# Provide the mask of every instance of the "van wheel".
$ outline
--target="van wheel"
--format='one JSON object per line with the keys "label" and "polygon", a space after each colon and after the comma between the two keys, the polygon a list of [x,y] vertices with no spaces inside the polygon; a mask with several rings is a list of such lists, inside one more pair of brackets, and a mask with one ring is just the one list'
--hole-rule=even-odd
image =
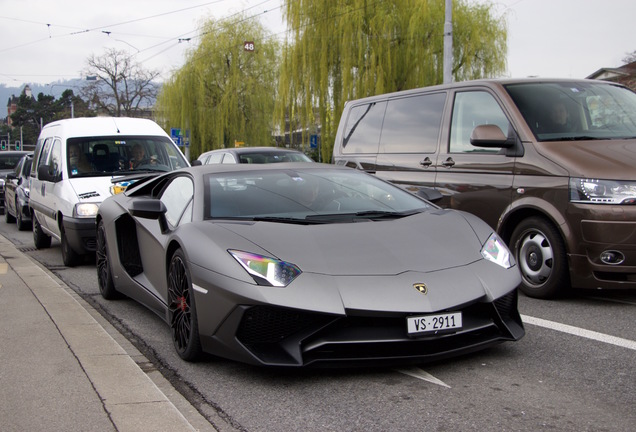
{"label": "van wheel", "polygon": [[51,244],[51,237],[44,233],[39,222],[35,214],[32,217],[33,225],[32,225],[34,244],[37,249],[49,248]]}
{"label": "van wheel", "polygon": [[513,249],[516,260],[520,267],[522,278],[520,289],[523,293],[530,297],[545,299],[554,298],[562,294],[569,288],[569,277],[566,253],[564,243],[558,231],[551,223],[540,217],[531,217],[522,221],[513,231],[510,243]]}
{"label": "van wheel", "polygon": [[78,254],[73,250],[68,242],[68,240],[64,230],[62,228],[61,233],[61,245],[63,262],[65,266],[70,267],[74,267],[78,265],[83,257],[83,255]]}

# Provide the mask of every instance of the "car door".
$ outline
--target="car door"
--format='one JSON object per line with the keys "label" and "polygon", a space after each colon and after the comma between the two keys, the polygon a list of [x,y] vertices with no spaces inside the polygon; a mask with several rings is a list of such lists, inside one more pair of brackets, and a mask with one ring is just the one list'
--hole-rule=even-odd
{"label": "car door", "polygon": [[[44,221],[40,221],[46,228],[49,232],[59,238],[60,234],[60,229],[57,220],[57,215],[60,208],[60,197],[64,196],[64,182],[43,180],[41,188],[42,193],[41,199]],[[61,179],[62,163],[61,157],[62,153],[61,151],[62,143],[59,138],[54,138],[46,163],[49,167],[53,179]]]}
{"label": "car door", "polygon": [[442,206],[466,211],[477,215],[496,229],[499,217],[511,201],[513,180],[516,157],[509,155],[503,148],[484,148],[473,146],[470,142],[470,136],[476,126],[487,124],[497,125],[507,137],[516,135],[508,118],[495,95],[486,89],[476,88],[472,89],[459,89],[453,93],[453,102],[448,133],[443,139],[436,163],[436,175],[435,186],[444,197],[437,203]]}
{"label": "car door", "polygon": [[162,189],[159,198],[166,207],[167,211],[165,215],[168,231],[162,233],[160,221],[142,218],[136,218],[139,247],[143,270],[145,270],[134,278],[144,286],[155,296],[167,303],[166,262],[165,252],[169,238],[168,234],[182,224],[192,221],[192,207],[194,188],[192,179],[186,175],[177,175]]}
{"label": "car door", "polygon": [[15,206],[15,202],[16,190],[20,182],[20,174],[26,159],[25,157],[20,160],[12,173],[12,177],[8,175],[5,181],[5,212],[15,215],[18,211],[14,208]]}
{"label": "car door", "polygon": [[49,193],[51,190],[50,182],[40,179],[38,172],[39,167],[48,165],[54,141],[54,137],[49,137],[44,140],[39,149],[37,149],[32,167],[30,198],[30,206],[33,210],[38,221],[43,228],[47,229],[49,219],[51,218],[52,212],[50,205],[50,199],[47,195],[47,183]]}
{"label": "car door", "polygon": [[448,92],[438,91],[430,93],[425,93],[390,99],[387,104],[384,117],[376,166],[376,175],[414,192],[423,187],[431,188],[435,185],[436,154],[440,137],[442,120]]}

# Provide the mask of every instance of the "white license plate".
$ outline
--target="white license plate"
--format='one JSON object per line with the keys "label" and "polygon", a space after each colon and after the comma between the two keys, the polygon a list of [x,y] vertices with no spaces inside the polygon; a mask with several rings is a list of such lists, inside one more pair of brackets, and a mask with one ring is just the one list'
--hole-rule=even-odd
{"label": "white license plate", "polygon": [[447,330],[460,329],[462,328],[462,312],[455,312],[457,313],[439,314],[435,315],[415,316],[407,318],[407,326],[408,334],[419,334],[435,332]]}

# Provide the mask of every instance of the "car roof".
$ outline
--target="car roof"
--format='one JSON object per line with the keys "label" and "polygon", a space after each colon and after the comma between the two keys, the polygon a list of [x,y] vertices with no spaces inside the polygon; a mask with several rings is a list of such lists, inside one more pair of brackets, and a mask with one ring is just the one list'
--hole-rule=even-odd
{"label": "car roof", "polygon": [[366,102],[377,100],[382,100],[397,96],[405,96],[417,94],[423,92],[427,92],[444,91],[452,89],[460,89],[466,87],[474,87],[479,86],[493,88],[499,88],[513,84],[532,84],[561,83],[596,83],[604,85],[622,85],[616,83],[602,80],[555,78],[498,78],[461,81],[431,86],[375,95],[357,99],[348,100],[346,104]]}
{"label": "car roof", "polygon": [[352,168],[331,164],[299,162],[283,162],[272,164],[214,164],[200,165],[181,169],[180,171],[186,170],[196,175],[200,175],[212,173],[247,172],[270,171],[301,170],[334,169],[361,172]]}
{"label": "car roof", "polygon": [[158,124],[151,120],[139,118],[117,117],[78,117],[80,118],[65,119],[52,122],[45,125],[41,133],[49,136],[53,134],[60,135],[64,134],[70,137],[105,136],[128,135],[137,135],[141,136],[154,135],[168,136],[165,132]]}
{"label": "car roof", "polygon": [[18,155],[27,155],[31,154],[32,156],[33,152],[32,151],[28,151],[12,150],[7,150],[3,151],[0,151],[0,154],[5,155],[9,155],[13,156]]}
{"label": "car roof", "polygon": [[256,147],[241,147],[229,148],[217,149],[209,151],[203,153],[198,157],[200,157],[215,153],[228,152],[236,154],[249,153],[263,152],[274,153],[302,153],[301,151],[294,149],[285,148],[279,147],[275,147],[260,146]]}

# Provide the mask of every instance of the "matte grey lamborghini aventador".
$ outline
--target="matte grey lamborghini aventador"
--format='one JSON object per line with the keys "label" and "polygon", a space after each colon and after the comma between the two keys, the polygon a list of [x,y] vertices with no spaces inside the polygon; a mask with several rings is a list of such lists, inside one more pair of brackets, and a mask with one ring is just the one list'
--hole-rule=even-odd
{"label": "matte grey lamborghini aventador", "polygon": [[467,213],[441,209],[408,192],[361,171],[330,165],[297,163],[265,165],[201,165],[138,181],[125,191],[102,202],[97,219],[97,269],[100,291],[107,300],[125,294],[153,310],[171,326],[174,345],[181,358],[192,362],[204,352],[252,364],[278,366],[316,366],[420,363],[474,351],[501,342],[519,340],[525,333],[517,307],[518,268],[504,243],[484,222]]}

